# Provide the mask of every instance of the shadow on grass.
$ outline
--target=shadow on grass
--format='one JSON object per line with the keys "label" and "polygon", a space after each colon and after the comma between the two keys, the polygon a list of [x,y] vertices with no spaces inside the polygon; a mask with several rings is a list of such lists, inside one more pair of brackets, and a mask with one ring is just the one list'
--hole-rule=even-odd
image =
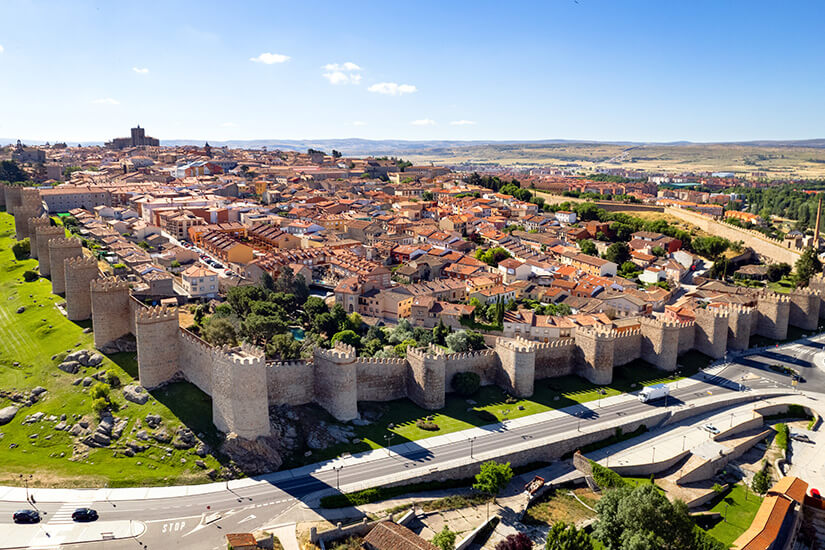
{"label": "shadow on grass", "polygon": [[[166,407],[185,425],[195,433],[202,436],[202,440],[214,450],[218,449],[222,441],[218,431],[215,427],[212,418],[212,398],[192,384],[187,382],[173,382],[150,392],[155,399]],[[219,461],[224,462],[218,455],[213,453]]]}

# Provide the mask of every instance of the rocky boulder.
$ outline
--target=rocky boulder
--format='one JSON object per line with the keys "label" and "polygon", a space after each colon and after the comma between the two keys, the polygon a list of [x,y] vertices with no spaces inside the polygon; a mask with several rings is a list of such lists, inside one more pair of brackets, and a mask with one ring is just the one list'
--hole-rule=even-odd
{"label": "rocky boulder", "polygon": [[149,395],[143,387],[138,385],[128,385],[123,388],[124,398],[128,401],[141,405],[145,404],[149,400]]}
{"label": "rocky boulder", "polygon": [[59,369],[70,374],[76,374],[79,370],[81,366],[80,362],[71,360],[67,360],[60,363],[58,366]]}
{"label": "rocky boulder", "polygon": [[0,425],[8,424],[14,417],[18,411],[18,408],[14,406],[7,406],[7,407],[0,409]]}
{"label": "rocky boulder", "polygon": [[277,470],[283,462],[282,458],[277,451],[278,443],[274,437],[259,437],[254,440],[243,439],[234,433],[229,433],[221,448],[221,450],[235,462],[244,473],[251,475],[261,474]]}
{"label": "rocky boulder", "polygon": [[145,417],[146,424],[150,427],[148,428],[154,429],[158,427],[162,422],[162,418],[158,415],[150,414]]}

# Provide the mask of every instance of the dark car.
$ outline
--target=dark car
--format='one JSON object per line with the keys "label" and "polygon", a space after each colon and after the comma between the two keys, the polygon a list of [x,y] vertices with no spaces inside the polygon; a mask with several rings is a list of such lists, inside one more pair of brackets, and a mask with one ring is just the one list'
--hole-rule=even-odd
{"label": "dark car", "polygon": [[17,511],[13,515],[13,521],[16,523],[38,523],[40,520],[40,516],[39,511],[27,509]]}
{"label": "dark car", "polygon": [[72,514],[72,520],[79,522],[87,522],[94,521],[98,519],[98,513],[94,509],[86,508],[77,508]]}

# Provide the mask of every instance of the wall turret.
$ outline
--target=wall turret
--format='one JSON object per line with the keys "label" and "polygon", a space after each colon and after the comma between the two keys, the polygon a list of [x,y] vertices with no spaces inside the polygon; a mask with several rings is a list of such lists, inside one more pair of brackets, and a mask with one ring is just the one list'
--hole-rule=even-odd
{"label": "wall turret", "polygon": [[22,187],[20,190],[20,207],[40,211],[42,208],[42,201],[38,187]]}
{"label": "wall turret", "polygon": [[819,293],[819,318],[825,318],[825,275],[821,274],[816,274],[810,279],[808,288]]}
{"label": "wall turret", "polygon": [[21,193],[22,187],[15,185],[6,185],[4,191],[6,210],[9,214],[14,214],[15,209],[21,205]]}
{"label": "wall turret", "polygon": [[602,385],[612,383],[614,356],[615,331],[609,330],[601,330],[593,328],[577,328],[575,335],[576,343],[578,347],[577,360],[579,374],[591,382]]}
{"label": "wall turret", "polygon": [[719,358],[724,356],[726,351],[728,336],[728,319],[729,315],[727,309],[717,308],[699,308],[695,310],[695,349],[714,359]]}
{"label": "wall turret", "polygon": [[72,258],[67,258],[64,263],[64,272],[66,303],[67,319],[74,321],[85,320],[91,318],[91,281],[99,277],[97,259],[89,255]]}
{"label": "wall turret", "polygon": [[757,322],[758,313],[754,308],[748,307],[737,306],[728,307],[729,314],[728,329],[728,340],[727,345],[729,349],[736,350],[744,350],[749,348],[750,344],[750,337],[754,329],[753,325]]}
{"label": "wall turret", "polygon": [[74,238],[54,238],[49,240],[48,246],[49,250],[49,262],[51,267],[52,293],[57,294],[65,294],[65,276],[64,263],[66,259],[71,258],[79,257],[83,255],[81,240]]}
{"label": "wall turret", "polygon": [[14,213],[15,231],[17,240],[22,240],[30,236],[29,229],[28,220],[38,216],[40,209],[35,207],[21,205],[15,209]]}
{"label": "wall turret", "polygon": [[91,304],[95,347],[101,349],[111,342],[131,332],[131,325],[130,292],[128,282],[112,277],[93,280],[90,285]]}
{"label": "wall turret", "polygon": [[314,351],[314,391],[316,403],[326,409],[332,416],[341,421],[351,420],[358,417],[357,400],[357,368],[356,361],[357,355],[353,347],[339,342],[334,349],[327,350],[319,347]]}
{"label": "wall turret", "polygon": [[676,371],[676,360],[679,355],[679,336],[680,328],[678,323],[672,323],[651,317],[642,317],[639,321],[641,325],[642,334],[641,353],[641,358],[658,368],[670,372]]}
{"label": "wall turret", "polygon": [[807,331],[812,331],[817,329],[819,322],[821,297],[819,291],[811,288],[803,288],[792,291],[789,295],[790,300],[789,311],[789,324]]}
{"label": "wall turret", "polygon": [[759,295],[757,299],[757,307],[759,315],[756,327],[756,333],[765,337],[776,340],[784,340],[787,338],[790,307],[790,300],[788,296],[781,295],[776,293],[768,292]]}
{"label": "wall turret", "polygon": [[224,433],[236,433],[239,437],[250,440],[271,435],[268,402],[268,396],[265,359],[263,349],[244,344],[234,348],[225,347],[214,350],[212,381],[213,421],[216,427]]}
{"label": "wall turret", "polygon": [[39,253],[37,243],[37,228],[51,225],[50,224],[50,218],[43,216],[39,217],[33,217],[28,219],[28,236],[30,240],[30,254],[32,259],[37,259]]}
{"label": "wall turret", "polygon": [[54,226],[49,225],[45,226],[38,226],[35,228],[36,232],[36,240],[38,251],[38,267],[40,274],[44,277],[50,277],[51,271],[49,253],[49,241],[54,238],[64,238],[66,233],[62,226]]}
{"label": "wall turret", "polygon": [[178,344],[179,332],[178,309],[164,306],[137,309],[135,317],[138,369],[140,384],[149,389],[157,387],[171,380],[179,369],[179,348]]}
{"label": "wall turret", "polygon": [[446,389],[446,356],[440,348],[431,345],[427,348],[407,348],[407,360],[410,368],[407,378],[407,388],[408,396],[414,403],[428,410],[436,410],[445,407]]}
{"label": "wall turret", "polygon": [[501,374],[499,384],[512,395],[519,397],[527,397],[532,396],[534,389],[536,358],[536,347],[534,343],[518,336],[515,340],[500,338],[496,341],[495,349],[501,363]]}

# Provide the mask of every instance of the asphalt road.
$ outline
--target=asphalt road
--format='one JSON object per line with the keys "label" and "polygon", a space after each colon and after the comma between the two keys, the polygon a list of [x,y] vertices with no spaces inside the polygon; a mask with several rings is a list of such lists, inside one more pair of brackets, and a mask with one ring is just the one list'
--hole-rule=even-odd
{"label": "asphalt road", "polygon": [[[145,522],[147,529],[138,540],[86,543],[83,548],[95,549],[104,548],[225,548],[223,535],[230,532],[249,531],[275,522],[278,517],[309,494],[324,489],[373,479],[411,469],[421,468],[424,473],[444,462],[461,458],[471,460],[468,441],[459,441],[428,449],[412,450],[400,455],[392,452],[385,458],[346,466],[343,470],[318,472],[285,481],[203,495],[158,499],[89,503],[100,512],[101,520],[133,520]],[[760,379],[751,379],[746,383],[751,389],[790,388],[790,377],[769,369],[772,364],[785,364],[798,370],[807,380],[798,387],[825,389],[825,374],[812,364],[813,356],[824,347],[825,336],[815,338],[782,350],[768,349],[763,353],[735,359],[716,376],[684,388],[674,388],[669,404],[687,403],[708,395],[725,396],[740,390],[739,383],[749,374],[757,374]],[[594,402],[566,409],[568,416],[519,428],[501,428],[476,438],[473,444],[474,453],[498,449],[538,437],[576,432],[581,421],[592,427],[613,422],[617,417],[639,413],[664,404],[645,404],[634,401],[600,407]],[[27,503],[0,501],[0,531],[21,528],[12,525],[12,513]],[[45,516],[41,526],[48,532],[50,518],[63,506],[59,503],[38,506]],[[80,545],[63,545],[70,549]]]}

